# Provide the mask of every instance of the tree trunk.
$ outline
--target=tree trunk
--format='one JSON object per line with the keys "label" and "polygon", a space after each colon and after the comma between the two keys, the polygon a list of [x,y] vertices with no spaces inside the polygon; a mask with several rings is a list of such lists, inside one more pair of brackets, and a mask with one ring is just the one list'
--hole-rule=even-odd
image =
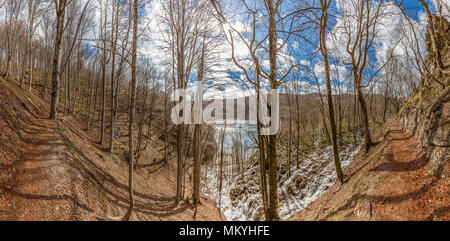
{"label": "tree trunk", "polygon": [[[183,158],[184,150],[184,124],[178,125],[177,148],[177,189],[176,200],[175,200],[177,204],[183,197],[183,180],[184,162]],[[178,58],[178,67],[177,65],[178,71],[177,70],[178,77],[178,87],[184,88],[184,58],[183,54],[184,54],[183,46],[180,46],[181,50]],[[180,102],[184,100],[180,96],[179,100]],[[174,88],[176,87],[174,84]]]}
{"label": "tree trunk", "polygon": [[70,56],[69,58],[66,70],[65,85],[65,91],[64,108],[64,116],[66,116],[68,111],[69,111],[70,107],[70,64],[71,66]]}
{"label": "tree trunk", "polygon": [[33,4],[33,0],[29,0],[28,3],[29,6],[28,7],[29,28],[28,37],[28,51],[29,57],[28,55],[29,65],[29,89],[27,90],[31,91],[32,90],[33,78],[33,46],[32,42],[33,42],[32,38],[33,34],[33,21],[34,23],[33,14],[33,8],[34,8]]}
{"label": "tree trunk", "polygon": [[19,79],[20,79],[20,87],[22,90],[24,83],[24,78],[25,72],[24,74],[25,68],[24,68],[26,60],[26,56],[25,52],[21,62],[19,46],[17,46],[16,51],[16,78]]}
{"label": "tree trunk", "polygon": [[297,121],[297,126],[296,124],[297,130],[297,139],[296,146],[297,144],[296,156],[296,170],[300,169],[299,168],[300,156],[300,114],[299,97],[297,92],[296,95],[296,103]]}
{"label": "tree trunk", "polygon": [[435,55],[436,64],[440,70],[443,70],[443,64],[436,37],[436,34],[434,26],[433,16],[430,11],[425,1],[424,0],[420,0],[421,4],[423,7],[427,15],[428,21],[428,30],[431,40],[433,51]]}
{"label": "tree trunk", "polygon": [[46,46],[44,51],[45,51],[44,70],[44,87],[43,98],[46,99],[48,90],[48,78],[49,80],[48,68],[49,60],[48,62],[49,54],[48,47]]}
{"label": "tree trunk", "polygon": [[[117,106],[115,104],[114,93],[115,67],[116,47],[118,35],[118,21],[119,6],[116,6],[116,2],[114,0],[113,5],[111,26],[112,34],[112,54],[111,77],[111,86],[110,99],[111,107],[110,128],[111,136],[110,134],[109,150],[108,148],[109,153],[113,153],[115,133],[115,128],[116,122],[115,124]],[[114,8],[116,8],[116,12],[114,15]]]}
{"label": "tree trunk", "polygon": [[95,83],[95,88],[93,88],[93,98],[94,98],[92,107],[90,103],[89,112],[89,116],[91,111],[91,107],[92,109],[93,107],[93,111],[92,118],[89,122],[89,117],[88,115],[87,132],[89,129],[90,125],[92,125],[94,121],[95,117],[97,102],[97,95],[99,82],[96,76],[95,75],[95,71],[94,71],[92,83],[96,82]]}
{"label": "tree trunk", "polygon": [[203,107],[202,103],[203,101],[202,84],[204,76],[205,58],[205,52],[206,48],[205,39],[206,36],[204,34],[199,66],[198,71],[197,89],[196,100],[197,104],[194,104],[194,120],[195,124],[194,133],[194,171],[194,182],[193,199],[195,207],[194,219],[195,219],[200,201],[200,161],[201,155],[200,151],[201,141],[201,123],[203,120],[202,118],[198,119],[202,115]]}
{"label": "tree trunk", "polygon": [[[105,122],[106,102],[106,66],[107,64],[106,41],[107,40],[103,39],[103,50],[102,71],[102,92],[101,119],[101,132],[100,139],[99,143],[102,145],[104,140],[105,130]],[[104,25],[102,29],[103,34],[106,34],[107,16],[107,12],[105,8],[104,20],[103,25]],[[101,37],[105,39],[105,36]]]}
{"label": "tree trunk", "polygon": [[225,124],[221,133],[220,140],[220,151],[219,170],[218,192],[219,194],[219,208],[222,208],[221,203],[221,198],[223,183],[223,174],[224,156],[224,142],[226,131],[226,121],[225,119]]}
{"label": "tree trunk", "polygon": [[[269,135],[269,199],[269,203],[268,220],[270,221],[279,219],[278,210],[278,191],[277,178],[278,174],[277,165],[277,134]],[[276,21],[275,17],[277,13],[276,8],[274,5],[273,0],[267,0],[268,9],[269,17],[269,51],[270,73],[269,79],[272,90],[278,89],[277,70],[277,34]]]}
{"label": "tree trunk", "polygon": [[361,110],[361,115],[363,123],[364,127],[363,125],[365,135],[364,146],[365,153],[367,153],[372,145],[372,143],[369,126],[368,120],[368,116],[367,107],[360,85],[360,81],[357,81],[357,83],[355,83],[357,95],[357,98],[359,102]]}
{"label": "tree trunk", "polygon": [[198,204],[200,203],[200,158],[201,152],[200,154],[200,149],[201,137],[200,139],[201,125],[199,124],[195,124],[194,135],[194,168],[193,173],[194,179],[193,198],[193,202],[195,206],[195,210],[194,219],[195,219],[198,208]]}
{"label": "tree trunk", "polygon": [[333,156],[337,175],[339,182],[343,183],[344,179],[339,158],[339,154],[336,135],[337,133],[335,121],[333,101],[331,86],[331,82],[330,69],[328,57],[328,51],[326,43],[326,33],[325,33],[328,21],[328,9],[330,2],[327,0],[321,0],[322,14],[320,21],[320,49],[322,53],[324,60],[325,73],[327,93],[328,106],[330,126],[331,132],[331,139],[333,152]]}
{"label": "tree trunk", "polygon": [[57,9],[57,16],[56,37],[54,47],[53,65],[52,76],[52,94],[50,112],[50,119],[56,122],[57,118],[58,109],[57,108],[59,100],[60,78],[60,64],[62,56],[61,45],[62,41],[63,29],[65,13],[65,1],[60,1],[59,3],[64,5],[64,7],[60,6],[60,9]]}
{"label": "tree trunk", "polygon": [[291,152],[292,142],[292,113],[291,106],[290,93],[288,92],[287,96],[289,112],[289,125],[288,142],[288,177],[291,177],[291,162],[292,156]]}
{"label": "tree trunk", "polygon": [[90,119],[93,95],[94,93],[94,82],[95,76],[94,78],[92,77],[94,74],[92,72],[96,73],[95,72],[95,65],[94,63],[94,68],[91,73],[90,72],[90,77],[89,79],[91,83],[89,88],[90,90],[88,104],[86,118],[86,131],[88,131],[90,126]]}
{"label": "tree trunk", "polygon": [[130,108],[129,121],[129,157],[130,155],[129,162],[129,207],[127,212],[123,218],[124,221],[128,221],[130,219],[134,206],[133,183],[133,173],[134,151],[133,144],[134,140],[133,135],[133,124],[135,112],[136,83],[137,51],[137,43],[138,33],[137,35],[138,27],[138,0],[134,0],[133,28],[132,55],[131,73],[132,71],[131,84]]}

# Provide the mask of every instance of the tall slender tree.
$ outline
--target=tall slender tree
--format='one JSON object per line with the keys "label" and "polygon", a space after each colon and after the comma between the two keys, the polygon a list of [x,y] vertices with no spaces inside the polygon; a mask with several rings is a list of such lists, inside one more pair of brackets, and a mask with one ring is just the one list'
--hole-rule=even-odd
{"label": "tall slender tree", "polygon": [[134,137],[133,132],[134,130],[133,125],[135,114],[136,83],[137,54],[138,28],[138,12],[139,7],[138,0],[134,0],[133,5],[133,29],[132,40],[131,67],[130,101],[129,120],[129,206],[127,211],[123,218],[124,222],[130,219],[134,206],[133,182],[133,178],[134,150]]}
{"label": "tall slender tree", "polygon": [[325,69],[325,74],[327,93],[328,110],[329,118],[331,133],[331,138],[333,154],[334,161],[337,175],[338,179],[341,183],[344,181],[343,173],[341,168],[341,164],[339,159],[339,155],[337,139],[337,130],[335,120],[334,108],[333,103],[333,98],[331,86],[331,81],[330,66],[328,56],[328,50],[326,40],[326,31],[328,23],[328,11],[331,1],[329,0],[320,0],[321,9],[320,24],[320,49],[323,56],[324,65]]}
{"label": "tall slender tree", "polygon": [[52,74],[52,91],[50,111],[50,119],[56,122],[58,109],[57,108],[59,100],[59,91],[61,83],[60,82],[61,61],[62,57],[62,39],[64,31],[64,25],[65,15],[67,4],[67,0],[54,0],[56,12],[56,35],[54,43],[53,63]]}

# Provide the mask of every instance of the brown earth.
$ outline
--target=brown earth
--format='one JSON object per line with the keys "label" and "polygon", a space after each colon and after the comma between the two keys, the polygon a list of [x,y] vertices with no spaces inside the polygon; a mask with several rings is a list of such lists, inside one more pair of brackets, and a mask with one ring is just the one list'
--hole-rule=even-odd
{"label": "brown earth", "polygon": [[[366,156],[360,155],[345,171],[347,181],[343,184],[336,183],[322,196],[306,208],[293,216],[289,220],[450,220],[450,180],[429,175],[426,170],[429,163],[426,157],[426,153],[417,148],[418,143],[414,136],[406,132],[394,121],[390,121],[385,135]],[[444,166],[444,172],[448,173],[450,168],[448,164]]]}
{"label": "brown earth", "polygon": [[[93,127],[89,133],[85,132],[84,122],[78,117],[60,115],[58,124],[48,120],[49,105],[39,97],[39,91],[34,89],[32,93],[20,89],[16,83],[7,82],[0,76],[0,220],[105,220],[123,215],[128,205],[128,168],[128,164],[117,156],[108,154],[104,147],[95,142],[98,138],[98,130]],[[177,206],[173,201],[175,192],[175,159],[165,162],[152,160],[141,160],[141,167],[135,171],[135,209],[131,220],[193,220],[194,209],[192,204],[182,200]],[[197,215],[197,220],[220,220],[224,218],[211,201],[203,199]],[[118,142],[118,151],[127,144]],[[190,195],[189,182],[185,194]]]}

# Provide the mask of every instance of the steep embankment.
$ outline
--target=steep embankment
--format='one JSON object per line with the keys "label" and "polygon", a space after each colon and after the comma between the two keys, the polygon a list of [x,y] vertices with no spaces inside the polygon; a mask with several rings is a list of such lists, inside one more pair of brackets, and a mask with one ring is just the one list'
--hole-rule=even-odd
{"label": "steep embankment", "polygon": [[[397,118],[404,129],[409,132],[417,138],[419,144],[419,148],[427,152],[427,159],[429,159],[430,164],[427,170],[430,175],[450,179],[450,174],[443,169],[450,159],[449,146],[450,148],[450,25],[446,20],[440,21],[437,17],[434,22],[438,24],[434,28],[440,30],[436,34],[444,66],[446,67],[446,71],[437,71],[435,66],[432,60],[433,56],[429,56],[426,67],[431,74],[426,73],[422,80],[422,85],[415,91],[401,110]],[[428,43],[428,51],[431,52],[431,45]]]}
{"label": "steep embankment", "polygon": [[[32,93],[20,89],[17,84],[8,82],[0,76],[0,220],[101,220],[124,214],[128,205],[127,163],[116,156],[111,156],[96,141],[99,132],[93,127],[89,133],[85,133],[84,122],[76,117],[60,117],[58,125],[47,119],[49,106],[38,95],[38,89]],[[194,210],[192,205],[183,201],[178,205],[174,204],[173,194],[175,193],[175,170],[174,159],[167,162],[144,158],[135,173],[135,209],[132,220],[192,220]],[[220,214],[212,203],[203,199],[197,215],[197,220],[221,220]],[[158,147],[162,144],[156,140],[153,147]],[[185,193],[189,194],[189,185]]]}
{"label": "steep embankment", "polygon": [[70,153],[65,151],[65,144],[63,138],[56,133],[55,125],[44,117],[47,113],[39,106],[40,102],[36,96],[30,95],[25,91],[18,90],[10,83],[6,82],[0,77],[0,163],[1,167],[0,176],[0,220],[62,220],[93,219],[92,208],[87,207],[85,199],[81,190],[82,182],[74,182],[76,177],[70,159],[65,157]]}
{"label": "steep embankment", "polygon": [[[450,63],[449,42],[449,24],[444,20],[442,26],[435,26],[439,31],[435,33],[439,40],[439,44],[446,71],[437,71],[431,60],[433,56],[429,55],[421,84],[404,105],[396,119],[387,123],[381,132],[377,143],[365,157],[361,153],[356,159],[345,171],[347,182],[341,185],[337,183],[330,188],[323,196],[306,208],[293,216],[291,220],[450,220],[450,168],[449,164],[450,130],[450,80],[449,69]],[[429,53],[432,47],[428,43]]]}
{"label": "steep embankment", "polygon": [[345,171],[347,182],[342,185],[338,183],[334,184],[323,196],[306,208],[293,216],[290,220],[450,220],[450,184],[448,179],[438,178],[428,175],[426,169],[430,164],[426,158],[426,153],[417,148],[418,141],[410,134],[404,131],[395,121],[391,121],[388,125],[385,135],[371,150],[366,157],[360,154],[356,159]]}

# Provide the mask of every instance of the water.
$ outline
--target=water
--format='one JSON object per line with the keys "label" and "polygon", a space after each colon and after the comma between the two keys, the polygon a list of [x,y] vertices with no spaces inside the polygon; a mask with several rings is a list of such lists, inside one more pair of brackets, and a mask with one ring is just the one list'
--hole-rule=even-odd
{"label": "water", "polygon": [[[317,149],[309,154],[303,156],[298,171],[294,164],[291,169],[291,174],[290,178],[287,171],[280,174],[278,186],[278,190],[280,199],[278,212],[281,218],[285,219],[300,211],[317,199],[330,187],[335,183],[336,177],[334,163],[331,158],[332,154],[331,147],[323,149]],[[260,185],[256,182],[259,178],[259,166],[255,165],[249,165],[243,174],[225,177],[223,183],[223,189],[220,196],[217,189],[218,177],[217,172],[213,171],[208,171],[208,175],[205,182],[202,186],[202,191],[204,195],[215,201],[217,206],[222,210],[227,220],[245,221],[246,220],[261,220],[264,218],[262,212],[262,197],[260,192]],[[343,169],[352,163],[355,155],[359,152],[360,146],[349,145],[340,151],[341,164]],[[235,194],[236,198],[231,197]]]}
{"label": "water", "polygon": [[246,155],[250,155],[253,151],[253,147],[255,143],[252,137],[253,134],[256,137],[257,130],[256,125],[247,120],[234,120],[232,121],[222,122],[217,122],[214,125],[216,129],[214,137],[220,148],[221,136],[220,138],[221,132],[225,127],[224,152],[231,154],[234,147],[234,143],[238,142],[239,143],[244,146]]}

